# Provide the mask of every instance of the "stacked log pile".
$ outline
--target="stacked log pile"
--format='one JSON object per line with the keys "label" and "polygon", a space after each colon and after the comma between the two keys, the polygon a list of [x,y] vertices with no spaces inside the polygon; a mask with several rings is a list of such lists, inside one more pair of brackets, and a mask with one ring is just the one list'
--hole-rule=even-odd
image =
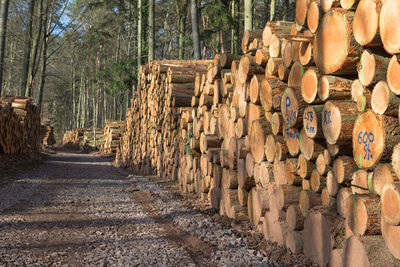
{"label": "stacked log pile", "polygon": [[40,144],[40,117],[37,105],[33,102],[31,98],[14,96],[0,96],[0,153],[18,155],[26,155],[38,151]]}
{"label": "stacked log pile", "polygon": [[98,148],[99,148],[103,138],[103,130],[105,129],[97,128],[94,131],[93,128],[89,128],[84,130],[84,136],[82,141],[81,148],[87,150],[85,149],[92,150],[98,150]]}
{"label": "stacked log pile", "polygon": [[119,147],[121,139],[126,127],[126,123],[125,121],[121,121],[107,120],[105,124],[104,131],[100,145],[100,150],[99,148],[100,153],[105,154],[114,154],[117,152],[117,148]]}
{"label": "stacked log pile", "polygon": [[[165,111],[163,94],[170,88],[155,77],[161,77],[157,61],[141,69],[140,93],[133,102],[128,115],[128,126],[118,159],[124,166],[136,166],[139,173],[147,172],[175,178],[165,161],[171,160],[177,168],[179,184],[183,193],[194,192],[207,201],[223,215],[239,220],[248,220],[270,240],[287,247],[294,253],[303,253],[321,266],[358,266],[377,265],[398,266],[400,257],[400,134],[399,126],[400,62],[397,55],[400,51],[400,28],[396,26],[400,19],[400,5],[398,0],[322,1],[296,0],[296,23],[269,22],[263,30],[252,30],[245,33],[242,40],[243,57],[226,54],[218,55],[206,70],[195,73],[191,97],[191,107],[172,114],[173,120],[166,120],[161,116],[151,116],[150,105]],[[178,141],[165,159],[165,135],[171,135]],[[164,131],[164,122],[172,123],[173,135]]]}
{"label": "stacked log pile", "polygon": [[54,134],[54,129],[53,125],[49,124],[42,124],[40,128],[40,140],[42,140],[42,147],[44,150],[53,149],[56,142]]}
{"label": "stacked log pile", "polygon": [[178,166],[181,159],[178,152],[184,142],[182,138],[182,128],[179,124],[181,114],[192,111],[191,104],[196,76],[196,72],[205,73],[210,60],[199,60],[185,61],[173,60],[152,62],[140,68],[138,87],[135,97],[131,102],[131,107],[127,113],[127,127],[122,139],[121,144],[116,156],[116,161],[119,165],[132,169],[136,174],[148,175],[152,174],[176,179]]}
{"label": "stacked log pile", "polygon": [[80,149],[82,144],[84,140],[84,136],[85,130],[84,128],[77,128],[66,132],[63,137],[63,146],[66,147],[74,149]]}

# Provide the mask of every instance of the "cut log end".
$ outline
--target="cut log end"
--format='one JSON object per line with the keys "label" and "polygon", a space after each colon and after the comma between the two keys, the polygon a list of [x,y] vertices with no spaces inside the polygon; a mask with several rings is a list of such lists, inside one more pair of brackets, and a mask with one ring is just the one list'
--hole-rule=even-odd
{"label": "cut log end", "polygon": [[382,153],[385,147],[384,127],[382,119],[371,110],[367,110],[366,112],[362,113],[355,123],[353,131],[353,142],[352,140],[353,148],[353,157],[358,167],[368,169],[374,166],[376,162],[380,159]]}
{"label": "cut log end", "polygon": [[318,76],[316,70],[312,68],[309,68],[304,74],[301,81],[301,92],[304,100],[308,103],[313,103],[317,95],[318,87]]}
{"label": "cut log end", "polygon": [[320,13],[320,9],[318,3],[315,1],[310,4],[307,15],[307,25],[309,30],[313,33],[314,33],[317,31],[321,14]]}
{"label": "cut log end", "polygon": [[385,81],[381,81],[376,84],[372,93],[371,100],[371,104],[372,108],[376,113],[380,114],[384,114],[388,107],[390,98],[390,90],[386,82]]}
{"label": "cut log end", "polygon": [[381,38],[385,49],[388,53],[393,54],[400,53],[400,27],[397,26],[400,24],[400,2],[396,0],[388,0],[383,3],[381,10],[379,25],[379,29]]}
{"label": "cut log end", "polygon": [[375,59],[374,54],[367,50],[365,50],[362,54],[360,60],[360,62],[358,72],[358,77],[362,85],[367,86],[371,84],[375,75]]}
{"label": "cut log end", "polygon": [[333,9],[327,12],[322,18],[316,34],[314,45],[314,59],[317,66],[323,74],[328,74],[333,73],[340,69],[344,63],[348,55],[351,35],[350,26],[344,13]]}
{"label": "cut log end", "polygon": [[399,76],[400,70],[400,62],[397,57],[398,56],[393,56],[390,61],[388,66],[386,79],[390,89],[394,94],[399,95],[400,95],[400,74]]}
{"label": "cut log end", "polygon": [[400,182],[395,182],[397,183],[388,183],[383,186],[381,198],[382,211],[382,215],[387,224],[398,226],[400,225]]}

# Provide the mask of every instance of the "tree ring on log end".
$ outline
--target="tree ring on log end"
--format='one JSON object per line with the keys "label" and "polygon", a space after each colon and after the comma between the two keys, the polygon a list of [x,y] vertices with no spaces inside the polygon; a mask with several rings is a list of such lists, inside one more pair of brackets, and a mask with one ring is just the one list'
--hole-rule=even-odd
{"label": "tree ring on log end", "polygon": [[317,31],[319,23],[320,15],[320,11],[318,3],[314,1],[314,2],[311,3],[308,10],[307,19],[307,25],[309,29],[312,33],[315,33]]}
{"label": "tree ring on log end", "polygon": [[400,20],[400,1],[396,0],[387,0],[383,3],[380,15],[379,28],[381,38],[385,49],[388,53],[393,54],[400,53],[400,26],[399,28]]}
{"label": "tree ring on log end", "polygon": [[365,50],[362,54],[360,60],[360,62],[358,74],[359,79],[362,85],[367,86],[371,84],[375,75],[375,59],[374,55],[367,50]]}
{"label": "tree ring on log end", "polygon": [[381,198],[381,203],[382,215],[387,224],[399,226],[400,224],[400,187],[399,183],[388,183],[383,186]]}
{"label": "tree ring on log end", "polygon": [[400,259],[400,226],[393,226],[385,222],[385,221],[382,215],[381,218],[381,227],[382,235],[385,241],[386,246],[395,258]]}
{"label": "tree ring on log end", "polygon": [[298,112],[298,101],[294,92],[292,88],[287,88],[284,93],[281,99],[281,109],[283,120],[285,124],[286,127],[289,128],[293,126],[297,122]]}
{"label": "tree ring on log end", "polygon": [[300,25],[304,25],[306,21],[307,12],[308,6],[308,0],[297,0],[296,3],[296,20],[295,18],[296,23]]}
{"label": "tree ring on log end", "polygon": [[400,74],[399,76],[400,70],[400,62],[397,58],[396,56],[393,56],[390,61],[388,66],[387,73],[387,82],[391,91],[395,94],[398,95],[400,95]]}
{"label": "tree ring on log end", "polygon": [[368,169],[374,166],[379,160],[385,147],[385,137],[383,121],[382,117],[376,114],[371,110],[367,110],[359,116],[355,123],[352,136],[353,152],[353,157],[358,167],[361,168]]}
{"label": "tree ring on log end", "polygon": [[372,93],[371,100],[371,104],[372,108],[376,113],[380,114],[384,114],[389,104],[390,93],[390,89],[385,81],[379,81],[375,86]]}
{"label": "tree ring on log end", "polygon": [[264,153],[265,139],[264,132],[261,124],[258,120],[254,120],[256,121],[253,121],[250,133],[250,147],[254,162],[259,163],[263,160],[265,152]]}
{"label": "tree ring on log end", "polygon": [[339,70],[344,63],[348,55],[351,35],[351,29],[347,20],[346,15],[339,11],[331,10],[324,14],[317,31],[314,43],[314,59],[317,66],[323,74],[329,74]]}
{"label": "tree ring on log end", "polygon": [[330,101],[329,101],[325,103],[322,113],[322,127],[324,135],[326,139],[329,144],[335,144],[339,136],[341,131],[342,119],[340,110]]}
{"label": "tree ring on log end", "polygon": [[377,5],[375,0],[363,0],[359,2],[359,3],[355,12],[353,23],[353,30],[354,36],[356,40],[359,44],[363,46],[369,44],[375,37],[377,33],[379,24],[379,15],[377,9]]}
{"label": "tree ring on log end", "polygon": [[301,91],[303,98],[305,102],[310,103],[314,102],[315,99],[317,94],[318,88],[318,76],[315,70],[316,69],[309,68],[304,74],[301,80]]}

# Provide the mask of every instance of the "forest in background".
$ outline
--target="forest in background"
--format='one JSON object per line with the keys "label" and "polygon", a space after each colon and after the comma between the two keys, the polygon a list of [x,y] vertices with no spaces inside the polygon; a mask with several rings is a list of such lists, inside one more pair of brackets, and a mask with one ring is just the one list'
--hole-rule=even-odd
{"label": "forest in background", "polygon": [[274,20],[294,21],[295,0],[213,0],[207,1],[191,0],[0,0],[0,51],[2,56],[0,62],[1,94],[32,96],[41,108],[42,118],[53,123],[57,132],[61,133],[71,128],[102,127],[106,119],[123,120],[130,101],[136,89],[138,70],[138,66],[151,60],[170,59],[211,59],[218,53],[240,54],[240,41],[245,29],[262,29],[267,21]]}

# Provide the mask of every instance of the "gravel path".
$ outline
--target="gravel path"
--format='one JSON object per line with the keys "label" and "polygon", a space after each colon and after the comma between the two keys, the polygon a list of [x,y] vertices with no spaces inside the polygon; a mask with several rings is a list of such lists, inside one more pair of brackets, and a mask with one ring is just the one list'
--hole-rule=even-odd
{"label": "gravel path", "polygon": [[19,177],[12,182],[0,187],[0,266],[162,266],[276,266],[263,255],[253,250],[249,249],[245,238],[238,238],[230,229],[226,229],[215,223],[207,216],[185,207],[184,203],[162,188],[158,184],[143,177],[132,176],[120,169],[114,168],[104,159],[91,155],[60,151],[56,154],[50,156],[42,166]]}

